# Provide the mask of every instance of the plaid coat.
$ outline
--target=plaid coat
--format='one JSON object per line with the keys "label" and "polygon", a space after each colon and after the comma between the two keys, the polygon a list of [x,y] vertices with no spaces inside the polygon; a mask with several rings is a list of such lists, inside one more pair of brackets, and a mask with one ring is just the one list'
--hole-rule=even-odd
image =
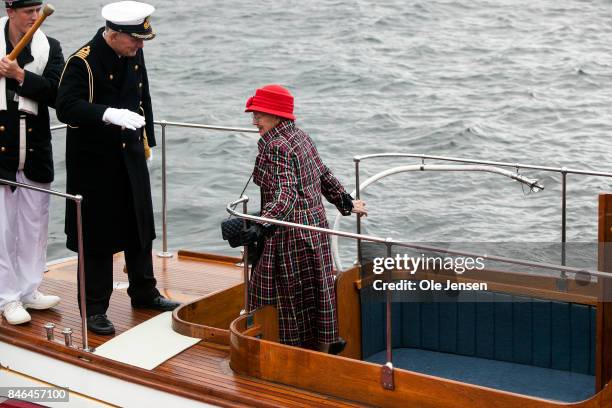
{"label": "plaid coat", "polygon": [[[280,341],[285,344],[304,346],[320,343],[331,343],[338,340],[338,330],[332,259],[329,235],[291,228],[276,227],[271,235],[266,237],[262,254],[252,273],[250,281],[250,304],[251,310],[266,304],[276,305],[279,313]],[[261,188],[262,216],[290,222],[327,228],[328,224],[322,200],[322,195],[330,202],[336,205],[343,214],[350,214],[350,209],[343,208],[341,199],[346,190],[322,162],[311,138],[291,121],[283,121],[261,137],[258,143],[259,150],[253,174],[253,181]]]}

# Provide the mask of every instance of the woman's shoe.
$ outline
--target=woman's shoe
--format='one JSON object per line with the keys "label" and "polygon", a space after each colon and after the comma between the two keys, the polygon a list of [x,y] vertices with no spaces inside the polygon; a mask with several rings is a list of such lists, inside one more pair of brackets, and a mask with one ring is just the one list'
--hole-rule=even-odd
{"label": "woman's shoe", "polygon": [[330,344],[329,347],[328,353],[336,355],[342,352],[345,349],[347,342],[342,338],[340,336],[338,341]]}

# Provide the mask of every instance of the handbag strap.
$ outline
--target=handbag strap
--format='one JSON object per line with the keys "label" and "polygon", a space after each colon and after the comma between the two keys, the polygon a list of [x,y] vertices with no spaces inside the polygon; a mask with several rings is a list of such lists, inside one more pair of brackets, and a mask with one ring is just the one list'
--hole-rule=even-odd
{"label": "handbag strap", "polygon": [[[239,198],[242,197],[248,186],[253,176],[253,174],[252,172],[244,187],[242,191],[239,196]],[[232,206],[232,211],[233,209],[234,211],[238,204],[236,204]],[[228,217],[228,219],[230,219],[232,215],[231,213]]]}
{"label": "handbag strap", "polygon": [[[243,189],[240,195],[239,194],[239,198],[242,197],[248,186],[253,176],[253,172],[252,172]],[[266,142],[262,149],[262,152],[266,152],[265,151],[270,142],[269,140],[268,142]],[[238,204],[235,204],[232,208],[234,211]],[[228,217],[228,219],[230,219],[232,215],[231,213]]]}

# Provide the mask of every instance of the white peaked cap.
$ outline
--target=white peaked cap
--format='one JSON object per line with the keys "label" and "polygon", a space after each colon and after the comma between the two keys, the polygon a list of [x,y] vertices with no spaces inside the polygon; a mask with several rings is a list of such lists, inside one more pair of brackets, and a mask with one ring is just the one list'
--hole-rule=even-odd
{"label": "white peaked cap", "polygon": [[142,24],[147,17],[151,15],[155,11],[155,7],[146,3],[134,1],[121,1],[117,2],[111,3],[103,7],[101,13],[103,18],[108,21],[117,25],[126,25],[126,26]]}

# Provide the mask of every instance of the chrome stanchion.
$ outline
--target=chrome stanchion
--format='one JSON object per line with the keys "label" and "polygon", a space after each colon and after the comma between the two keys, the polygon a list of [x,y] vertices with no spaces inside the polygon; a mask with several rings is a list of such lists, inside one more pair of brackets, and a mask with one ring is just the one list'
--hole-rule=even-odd
{"label": "chrome stanchion", "polygon": [[[391,297],[391,292],[387,287],[386,294],[386,364],[382,366],[381,373],[381,384],[385,389],[392,390],[394,389],[394,380],[392,358],[392,320]],[[393,238],[387,238],[387,258],[392,258],[392,246]],[[392,270],[386,270],[387,282],[392,281]]]}
{"label": "chrome stanchion", "polygon": [[163,228],[162,239],[163,243],[162,252],[158,252],[157,256],[161,258],[169,258],[173,257],[173,253],[168,252],[167,239],[167,196],[166,165],[166,129],[167,123],[164,119],[160,122],[162,130],[162,220]]}
{"label": "chrome stanchion", "polygon": [[[355,166],[355,182],[356,200],[360,200],[360,169],[359,167],[360,161],[358,158],[354,158]],[[355,262],[356,265],[360,265],[362,252],[361,244],[361,239],[357,239],[357,258]],[[361,235],[361,215],[357,213],[356,222],[356,233]]]}
{"label": "chrome stanchion", "polygon": [[[561,202],[561,265],[566,265],[566,227],[567,205],[567,170],[564,166],[561,173],[562,177],[561,195],[562,193]],[[565,271],[561,271],[559,279],[557,279],[556,285],[558,290],[567,291],[568,287],[568,277]]]}
{"label": "chrome stanchion", "polygon": [[91,352],[88,345],[87,319],[86,306],[86,289],[84,267],[84,253],[83,244],[82,221],[82,204],[83,196],[77,195],[75,200],[77,220],[78,257],[78,272],[79,290],[80,312],[82,323],[81,330],[82,328],[82,346],[84,351]]}
{"label": "chrome stanchion", "polygon": [[[566,235],[566,225],[567,203],[567,171],[562,171],[562,203],[561,214],[562,218],[561,223],[561,229],[562,255],[561,264],[564,265],[566,264],[566,255],[565,251]],[[565,170],[565,168],[562,169]]]}
{"label": "chrome stanchion", "polygon": [[[243,264],[244,286],[244,309],[239,313],[242,315],[250,313],[249,302],[249,266],[248,259],[249,253],[248,244],[245,244],[243,251]],[[243,200],[243,213],[246,214],[248,213],[248,196],[242,196],[240,200]],[[243,225],[246,230],[247,227],[247,220],[243,218]]]}

